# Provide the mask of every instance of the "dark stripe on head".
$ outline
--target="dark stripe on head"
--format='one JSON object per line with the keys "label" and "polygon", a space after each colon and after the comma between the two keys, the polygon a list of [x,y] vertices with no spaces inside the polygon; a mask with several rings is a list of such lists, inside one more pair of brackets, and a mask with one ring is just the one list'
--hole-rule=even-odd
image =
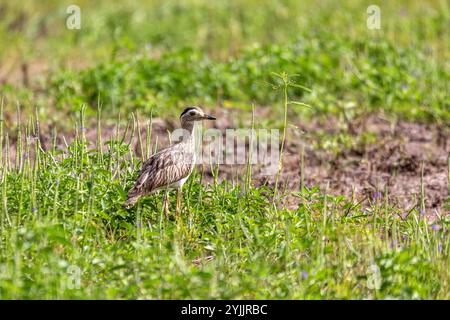
{"label": "dark stripe on head", "polygon": [[180,117],[181,117],[188,112],[192,110],[198,110],[194,107],[187,107],[187,109],[186,107],[182,113],[181,113]]}

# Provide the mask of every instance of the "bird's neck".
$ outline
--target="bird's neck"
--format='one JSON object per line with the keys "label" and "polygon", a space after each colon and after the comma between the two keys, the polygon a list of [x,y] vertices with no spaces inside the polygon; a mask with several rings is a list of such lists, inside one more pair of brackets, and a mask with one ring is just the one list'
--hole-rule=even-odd
{"label": "bird's neck", "polygon": [[194,130],[194,122],[192,121],[182,121],[181,124],[181,128],[187,131],[192,136],[193,136]]}
{"label": "bird's neck", "polygon": [[184,135],[183,139],[181,143],[187,144],[190,147],[188,148],[194,150],[196,145],[196,141],[195,136],[198,132],[196,128],[197,127],[196,122],[192,121],[182,121],[181,124],[182,129],[184,130],[183,135]]}

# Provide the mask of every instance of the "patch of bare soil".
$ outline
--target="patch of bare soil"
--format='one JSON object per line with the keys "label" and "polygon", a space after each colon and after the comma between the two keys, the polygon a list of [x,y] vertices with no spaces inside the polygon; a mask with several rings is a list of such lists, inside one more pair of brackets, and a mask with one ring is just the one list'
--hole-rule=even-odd
{"label": "patch of bare soil", "polygon": [[[304,140],[290,139],[287,144],[287,150],[284,162],[283,178],[291,177],[290,189],[299,189],[300,146],[304,145],[304,174],[306,186],[318,185],[332,194],[343,194],[371,200],[375,197],[388,198],[400,208],[407,209],[419,204],[422,185],[424,191],[427,214],[445,213],[444,203],[448,197],[448,162],[450,139],[448,129],[434,125],[427,125],[402,121],[393,123],[380,116],[373,115],[360,121],[355,129],[354,135],[373,133],[376,137],[376,141],[372,144],[367,144],[344,150],[336,154],[321,147],[319,142],[318,148],[310,147],[318,142],[314,134],[306,135]],[[304,131],[326,130],[330,134],[338,134],[339,130],[335,119],[331,119],[327,124],[312,123],[306,127]],[[295,207],[295,203],[290,205]]]}

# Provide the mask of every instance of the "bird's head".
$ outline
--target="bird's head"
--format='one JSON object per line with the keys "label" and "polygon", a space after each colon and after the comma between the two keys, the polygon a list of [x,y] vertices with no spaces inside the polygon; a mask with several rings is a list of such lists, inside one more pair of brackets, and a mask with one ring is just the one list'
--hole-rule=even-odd
{"label": "bird's head", "polygon": [[206,114],[201,108],[196,106],[191,106],[193,107],[186,107],[180,116],[180,119],[182,123],[187,122],[199,121],[204,120],[216,120],[216,117]]}

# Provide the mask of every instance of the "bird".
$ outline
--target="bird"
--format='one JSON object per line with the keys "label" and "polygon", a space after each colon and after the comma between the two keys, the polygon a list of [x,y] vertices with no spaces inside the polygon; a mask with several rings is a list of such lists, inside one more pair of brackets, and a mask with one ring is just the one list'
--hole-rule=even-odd
{"label": "bird", "polygon": [[[175,188],[177,191],[176,214],[179,214],[181,202],[180,195],[183,184],[187,181],[195,166],[196,162],[194,125],[196,121],[209,120],[216,120],[216,117],[206,114],[199,106],[191,106],[185,108],[180,116],[181,127],[183,130],[183,138],[180,142],[158,152],[151,156],[143,163],[133,187],[128,192],[127,199],[124,204],[125,209],[131,208],[142,196],[151,194],[162,189],[171,189]],[[164,196],[163,205],[163,209],[166,215],[169,216],[169,197],[167,191]]]}

